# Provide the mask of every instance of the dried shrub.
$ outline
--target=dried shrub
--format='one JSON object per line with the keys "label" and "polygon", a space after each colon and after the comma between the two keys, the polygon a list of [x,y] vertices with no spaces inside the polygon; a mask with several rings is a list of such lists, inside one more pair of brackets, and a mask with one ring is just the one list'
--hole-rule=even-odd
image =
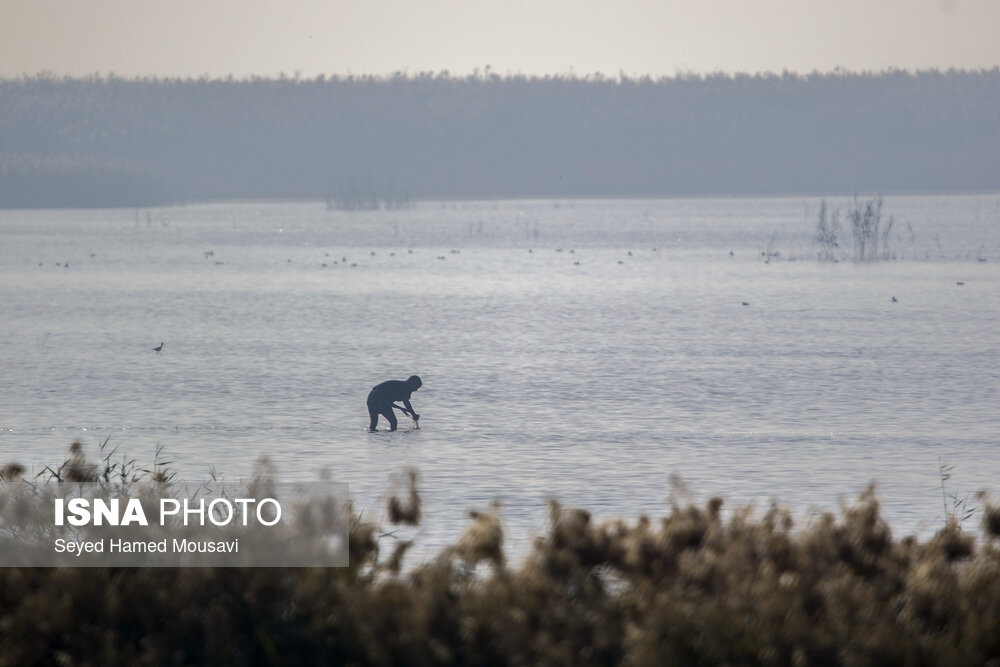
{"label": "dried shrub", "polygon": [[[458,664],[689,665],[988,664],[1000,656],[1000,549],[996,549],[1000,512],[988,504],[984,509],[984,537],[978,541],[950,522],[931,539],[893,538],[872,488],[854,503],[796,527],[789,512],[776,505],[761,514],[744,507],[723,512],[722,500],[675,502],[662,517],[598,521],[588,512],[551,503],[549,526],[525,556],[512,561],[505,553],[499,508],[472,512],[467,530],[435,559],[405,568],[402,560],[413,541],[398,541],[388,561],[380,561],[381,529],[352,511],[349,567],[286,569],[0,569],[0,664]],[[395,519],[410,516],[419,503],[415,474],[408,473],[410,483]],[[55,470],[90,470],[83,458]]]}
{"label": "dried shrub", "polygon": [[393,524],[418,525],[421,517],[421,505],[417,485],[418,474],[416,470],[410,469],[407,473],[408,482],[407,497],[405,501],[401,500],[394,494],[389,498],[387,505],[388,520]]}

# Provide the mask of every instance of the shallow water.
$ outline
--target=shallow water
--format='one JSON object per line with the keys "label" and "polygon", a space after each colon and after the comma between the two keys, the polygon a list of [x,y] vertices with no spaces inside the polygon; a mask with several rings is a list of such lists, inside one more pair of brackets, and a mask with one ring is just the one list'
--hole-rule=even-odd
{"label": "shallow water", "polygon": [[[131,211],[0,211],[0,458],[40,468],[61,461],[70,442],[79,438],[93,455],[105,439],[147,466],[160,445],[185,478],[202,479],[210,469],[233,481],[249,475],[258,456],[270,456],[285,479],[313,479],[326,468],[376,517],[393,477],[410,464],[420,470],[426,517],[419,541],[427,555],[461,532],[467,510],[499,500],[510,543],[518,550],[544,527],[549,496],[607,517],[664,513],[677,474],[699,501],[718,493],[730,506],[779,500],[804,516],[814,509],[835,509],[874,482],[896,533],[930,532],[944,517],[938,459],[954,466],[947,493],[998,492],[1000,413],[1000,195],[886,197],[884,213],[894,216],[893,261],[868,264],[817,262],[813,238],[818,198],[424,203],[414,210],[370,213],[328,212],[318,203],[237,203]],[[366,393],[374,383],[415,373],[425,382],[413,399],[422,429],[367,435]]]}

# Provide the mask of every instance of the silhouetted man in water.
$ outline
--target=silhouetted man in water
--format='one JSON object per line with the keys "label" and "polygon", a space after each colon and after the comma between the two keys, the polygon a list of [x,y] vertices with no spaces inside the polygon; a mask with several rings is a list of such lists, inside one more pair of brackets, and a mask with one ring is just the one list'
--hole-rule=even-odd
{"label": "silhouetted man in water", "polygon": [[404,381],[398,380],[388,380],[373,387],[367,398],[367,405],[370,417],[369,431],[375,432],[380,414],[389,422],[390,431],[397,431],[397,421],[393,412],[393,402],[402,400],[403,406],[402,411],[409,415],[416,423],[419,419],[419,415],[415,413],[409,401],[411,394],[422,386],[422,382],[419,376],[413,375]]}

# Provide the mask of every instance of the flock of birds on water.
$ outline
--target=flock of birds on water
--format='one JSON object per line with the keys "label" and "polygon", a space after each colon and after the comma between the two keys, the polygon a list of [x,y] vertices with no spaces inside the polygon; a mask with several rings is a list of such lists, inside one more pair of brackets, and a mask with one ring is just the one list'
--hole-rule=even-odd
{"label": "flock of birds on water", "polygon": [[[332,265],[348,265],[348,259],[345,255],[338,261],[333,261]],[[203,252],[204,259],[214,258],[215,254],[213,250]],[[161,343],[152,349],[158,353],[162,351],[165,343]],[[69,268],[69,262],[56,262],[56,266]],[[452,249],[449,254],[455,255],[460,254],[462,250]],[[436,260],[442,261],[448,258],[444,255],[436,255]],[[896,296],[891,296],[891,302],[896,304],[899,300]],[[747,307],[751,304],[746,301],[741,301],[741,306]],[[965,286],[965,281],[957,281],[956,286]],[[355,268],[359,266],[357,262],[351,262],[349,266]],[[389,251],[388,256],[395,257],[397,252]],[[564,248],[554,248],[555,252],[562,253]],[[323,262],[319,267],[327,268],[329,263]],[[633,252],[629,249],[626,256],[633,257]],[[617,264],[622,265],[626,262],[619,258]],[[224,265],[223,261],[215,261],[215,265]],[[575,254],[575,249],[569,249],[568,254]],[[374,257],[378,253],[371,251],[369,256]],[[659,248],[653,247],[650,252],[657,252]],[[534,248],[529,248],[527,253],[534,253]],[[413,254],[414,250],[408,249],[407,254]],[[580,265],[580,261],[574,261],[574,265]],[[730,251],[728,256],[734,256],[734,252]],[[289,258],[286,263],[290,264],[293,260]],[[95,257],[95,253],[91,253],[90,258]],[[43,266],[43,262],[39,262],[38,267]],[[329,253],[325,253],[325,257],[330,257]]]}

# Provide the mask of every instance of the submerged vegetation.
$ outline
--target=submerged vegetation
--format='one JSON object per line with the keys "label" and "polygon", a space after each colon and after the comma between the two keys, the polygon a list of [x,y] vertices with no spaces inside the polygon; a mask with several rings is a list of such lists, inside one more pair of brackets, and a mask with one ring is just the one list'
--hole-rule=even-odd
{"label": "submerged vegetation", "polygon": [[854,253],[854,258],[858,261],[872,261],[878,259],[890,259],[892,255],[889,246],[888,239],[894,225],[894,220],[891,216],[883,226],[882,217],[883,198],[880,196],[860,203],[856,196],[849,208],[847,217],[851,224]]}
{"label": "submerged vegetation", "polygon": [[818,256],[821,261],[837,261],[848,258],[861,262],[894,259],[896,255],[890,245],[890,236],[894,226],[894,218],[890,216],[888,220],[883,222],[882,215],[883,200],[880,195],[866,200],[859,200],[856,195],[849,204],[846,218],[850,225],[853,254],[840,245],[841,232],[840,213],[839,209],[829,210],[825,199],[821,201],[816,225],[816,241],[819,248]]}
{"label": "submerged vegetation", "polygon": [[819,259],[825,261],[838,261],[841,257],[839,242],[841,230],[839,209],[834,209],[831,213],[828,209],[827,203],[824,198],[820,204],[817,222],[816,239],[819,249]]}
{"label": "submerged vegetation", "polygon": [[[512,562],[503,549],[503,528],[495,510],[472,512],[465,533],[430,562],[403,565],[410,544],[352,513],[349,568],[275,569],[86,569],[0,568],[0,664],[591,664],[690,665],[986,664],[1000,657],[1000,508],[984,503],[982,536],[978,541],[951,520],[931,539],[893,538],[871,489],[852,504],[797,528],[788,512],[775,505],[761,516],[744,507],[724,512],[722,499],[710,499],[704,506],[672,503],[663,517],[597,522],[587,511],[551,504],[549,526],[524,559]],[[410,472],[404,489],[390,498],[385,522],[414,523],[420,520],[418,476]],[[77,449],[58,475],[100,480],[109,463],[89,466]],[[0,484],[0,499],[12,485],[27,483],[21,466],[7,466]],[[153,484],[152,473],[133,470],[127,484]],[[121,479],[119,467],[110,469],[109,482]]]}
{"label": "submerged vegetation", "polygon": [[328,210],[353,211],[396,210],[413,208],[415,204],[414,200],[404,191],[397,189],[391,181],[384,183],[377,181],[372,175],[360,176],[355,174],[345,178],[334,187],[326,198],[326,205]]}

